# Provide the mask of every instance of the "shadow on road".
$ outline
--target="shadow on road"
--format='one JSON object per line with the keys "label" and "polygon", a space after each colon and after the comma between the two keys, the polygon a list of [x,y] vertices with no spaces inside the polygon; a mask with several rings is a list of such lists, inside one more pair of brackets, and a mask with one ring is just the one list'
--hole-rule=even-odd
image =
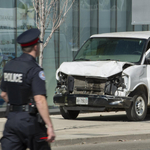
{"label": "shadow on road", "polygon": [[[80,120],[84,121],[82,120],[87,121],[114,121],[119,122],[117,121],[127,122],[125,121],[129,122],[130,121],[131,123],[130,119],[129,121],[126,115],[127,114],[117,114],[117,113],[113,115],[108,115],[110,114],[106,115],[107,114],[103,115],[103,113],[100,113],[99,116],[95,116],[83,117],[77,116],[79,117],[75,120]],[[150,114],[147,114],[147,115],[144,121],[149,121],[150,119]],[[134,122],[133,120],[132,122]],[[136,122],[138,122],[137,120]]]}

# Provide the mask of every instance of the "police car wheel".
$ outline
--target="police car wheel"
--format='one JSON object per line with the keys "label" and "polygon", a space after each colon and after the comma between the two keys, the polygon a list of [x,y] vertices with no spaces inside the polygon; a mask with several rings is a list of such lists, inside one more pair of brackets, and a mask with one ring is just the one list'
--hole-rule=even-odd
{"label": "police car wheel", "polygon": [[61,105],[60,110],[60,112],[63,118],[66,119],[76,119],[79,114],[80,111],[71,110],[67,110],[63,107]]}
{"label": "police car wheel", "polygon": [[126,109],[127,118],[132,121],[141,121],[145,119],[147,112],[147,99],[144,93],[141,92],[141,93],[136,92],[132,99],[132,103],[130,107]]}

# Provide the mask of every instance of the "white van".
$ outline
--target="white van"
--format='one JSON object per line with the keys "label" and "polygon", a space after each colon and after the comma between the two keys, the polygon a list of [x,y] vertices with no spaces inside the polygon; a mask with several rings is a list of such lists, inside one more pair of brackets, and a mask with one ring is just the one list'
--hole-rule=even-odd
{"label": "white van", "polygon": [[56,91],[54,98],[54,103],[60,107],[60,111],[62,115],[65,119],[75,119],[78,115],[80,111],[98,111],[102,112],[107,111],[126,111],[127,116],[129,120],[135,120],[139,121],[144,119],[147,113],[148,107],[150,104],[150,31],[142,31],[140,32],[123,32],[111,33],[99,34],[91,36],[83,45],[77,54],[72,62],[65,62],[61,64],[56,73],[57,84]]}

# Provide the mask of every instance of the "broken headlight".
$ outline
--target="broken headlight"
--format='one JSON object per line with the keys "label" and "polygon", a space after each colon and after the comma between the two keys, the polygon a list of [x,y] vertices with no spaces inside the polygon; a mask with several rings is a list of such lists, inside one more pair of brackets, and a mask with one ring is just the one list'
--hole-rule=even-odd
{"label": "broken headlight", "polygon": [[106,82],[105,87],[105,94],[110,95],[117,95],[115,94],[116,92],[117,91],[124,91],[122,90],[126,88],[126,85],[124,83],[124,78],[120,77],[122,76],[117,76],[115,77],[110,79]]}
{"label": "broken headlight", "polygon": [[55,90],[55,94],[65,94],[67,91],[67,85],[66,87],[67,80],[67,76],[64,74],[60,72],[58,74],[57,86]]}

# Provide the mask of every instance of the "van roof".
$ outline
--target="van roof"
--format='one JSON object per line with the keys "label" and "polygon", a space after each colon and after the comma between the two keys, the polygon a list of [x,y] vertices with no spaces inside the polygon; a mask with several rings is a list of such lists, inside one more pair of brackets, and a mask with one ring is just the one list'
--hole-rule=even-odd
{"label": "van roof", "polygon": [[105,33],[92,35],[91,38],[96,37],[109,37],[124,38],[135,38],[144,39],[148,39],[150,36],[150,31],[140,31],[136,32],[138,31],[135,31],[131,32],[119,32]]}

